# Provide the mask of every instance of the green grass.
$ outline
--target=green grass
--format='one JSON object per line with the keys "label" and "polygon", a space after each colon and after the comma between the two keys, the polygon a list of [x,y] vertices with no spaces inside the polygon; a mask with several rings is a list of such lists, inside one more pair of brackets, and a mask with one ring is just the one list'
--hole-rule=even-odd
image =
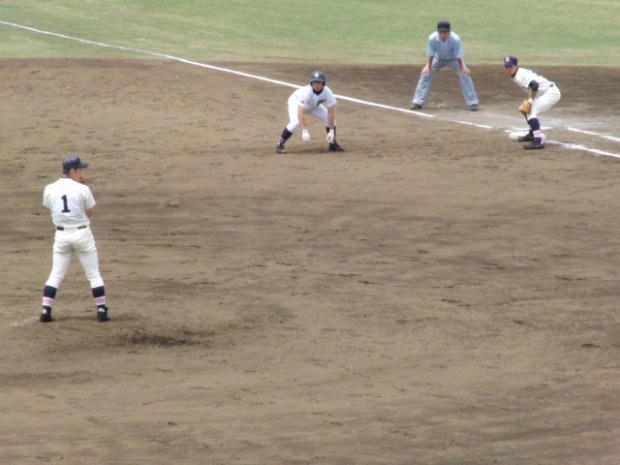
{"label": "green grass", "polygon": [[[469,0],[460,2],[445,0],[194,0],[1,0],[0,19],[54,32],[201,60],[346,62],[351,63],[419,63],[424,61],[426,40],[439,19],[449,19],[463,39],[466,60],[470,63],[500,63],[504,54],[515,54],[531,65],[549,64],[587,66],[616,66],[620,50],[620,0]],[[0,25],[0,57],[129,56],[125,52],[100,48],[24,31]]]}

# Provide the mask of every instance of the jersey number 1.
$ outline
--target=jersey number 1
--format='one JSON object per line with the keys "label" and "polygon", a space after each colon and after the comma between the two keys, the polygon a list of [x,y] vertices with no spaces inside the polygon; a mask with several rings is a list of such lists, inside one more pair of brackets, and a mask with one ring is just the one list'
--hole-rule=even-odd
{"label": "jersey number 1", "polygon": [[66,213],[70,212],[69,208],[68,207],[68,202],[67,195],[63,195],[61,198],[63,202],[63,207],[62,213]]}

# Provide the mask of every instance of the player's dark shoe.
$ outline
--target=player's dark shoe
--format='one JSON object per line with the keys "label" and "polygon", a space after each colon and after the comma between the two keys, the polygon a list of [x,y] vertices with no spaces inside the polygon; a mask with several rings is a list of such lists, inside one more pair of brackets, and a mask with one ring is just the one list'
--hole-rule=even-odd
{"label": "player's dark shoe", "polygon": [[97,318],[96,318],[98,322],[104,322],[109,321],[108,311],[108,307],[98,307],[97,310]]}
{"label": "player's dark shoe", "polygon": [[523,145],[524,150],[533,150],[544,149],[544,144],[541,142],[532,140],[532,141],[528,143]]}
{"label": "player's dark shoe", "polygon": [[479,107],[479,105],[477,104],[473,104],[468,106],[468,110],[473,112],[478,111]]}
{"label": "player's dark shoe", "polygon": [[422,105],[414,103],[411,108],[411,110],[420,110],[422,109]]}
{"label": "player's dark shoe", "polygon": [[338,152],[343,152],[345,151],[343,147],[338,144],[337,142],[332,142],[334,143],[330,143],[329,147],[329,151]]}
{"label": "player's dark shoe", "polygon": [[44,307],[40,315],[40,322],[45,323],[51,322],[53,321],[51,308],[46,308]]}
{"label": "player's dark shoe", "polygon": [[524,136],[520,136],[516,139],[520,142],[529,142],[534,140],[533,134],[531,133],[529,133]]}
{"label": "player's dark shoe", "polygon": [[284,145],[280,143],[279,142],[276,146],[276,152],[280,154],[286,154],[287,152],[287,151]]}

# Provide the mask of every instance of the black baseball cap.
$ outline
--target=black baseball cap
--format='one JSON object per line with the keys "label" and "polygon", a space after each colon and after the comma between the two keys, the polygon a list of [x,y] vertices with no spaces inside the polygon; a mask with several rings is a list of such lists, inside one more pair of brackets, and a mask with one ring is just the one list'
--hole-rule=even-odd
{"label": "black baseball cap", "polygon": [[446,21],[439,21],[437,25],[437,31],[440,32],[449,32],[451,31],[451,27],[450,22]]}
{"label": "black baseball cap", "polygon": [[71,155],[64,159],[62,164],[63,168],[63,173],[69,173],[71,169],[83,169],[88,168],[89,164],[81,161],[80,157],[75,155]]}

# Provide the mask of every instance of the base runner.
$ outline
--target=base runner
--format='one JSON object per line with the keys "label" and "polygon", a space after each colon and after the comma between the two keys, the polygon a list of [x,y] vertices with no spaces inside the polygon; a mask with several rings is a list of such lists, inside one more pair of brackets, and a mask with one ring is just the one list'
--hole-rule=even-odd
{"label": "base runner", "polygon": [[331,89],[326,86],[326,75],[320,71],[314,71],[311,75],[310,84],[298,89],[289,97],[288,102],[289,123],[283,130],[276,147],[276,152],[281,154],[288,153],[284,145],[300,126],[302,130],[302,138],[303,142],[309,142],[311,138],[307,128],[306,113],[323,121],[327,134],[327,139],[330,151],[343,152],[344,150],[336,140],[335,105],[337,101]]}

